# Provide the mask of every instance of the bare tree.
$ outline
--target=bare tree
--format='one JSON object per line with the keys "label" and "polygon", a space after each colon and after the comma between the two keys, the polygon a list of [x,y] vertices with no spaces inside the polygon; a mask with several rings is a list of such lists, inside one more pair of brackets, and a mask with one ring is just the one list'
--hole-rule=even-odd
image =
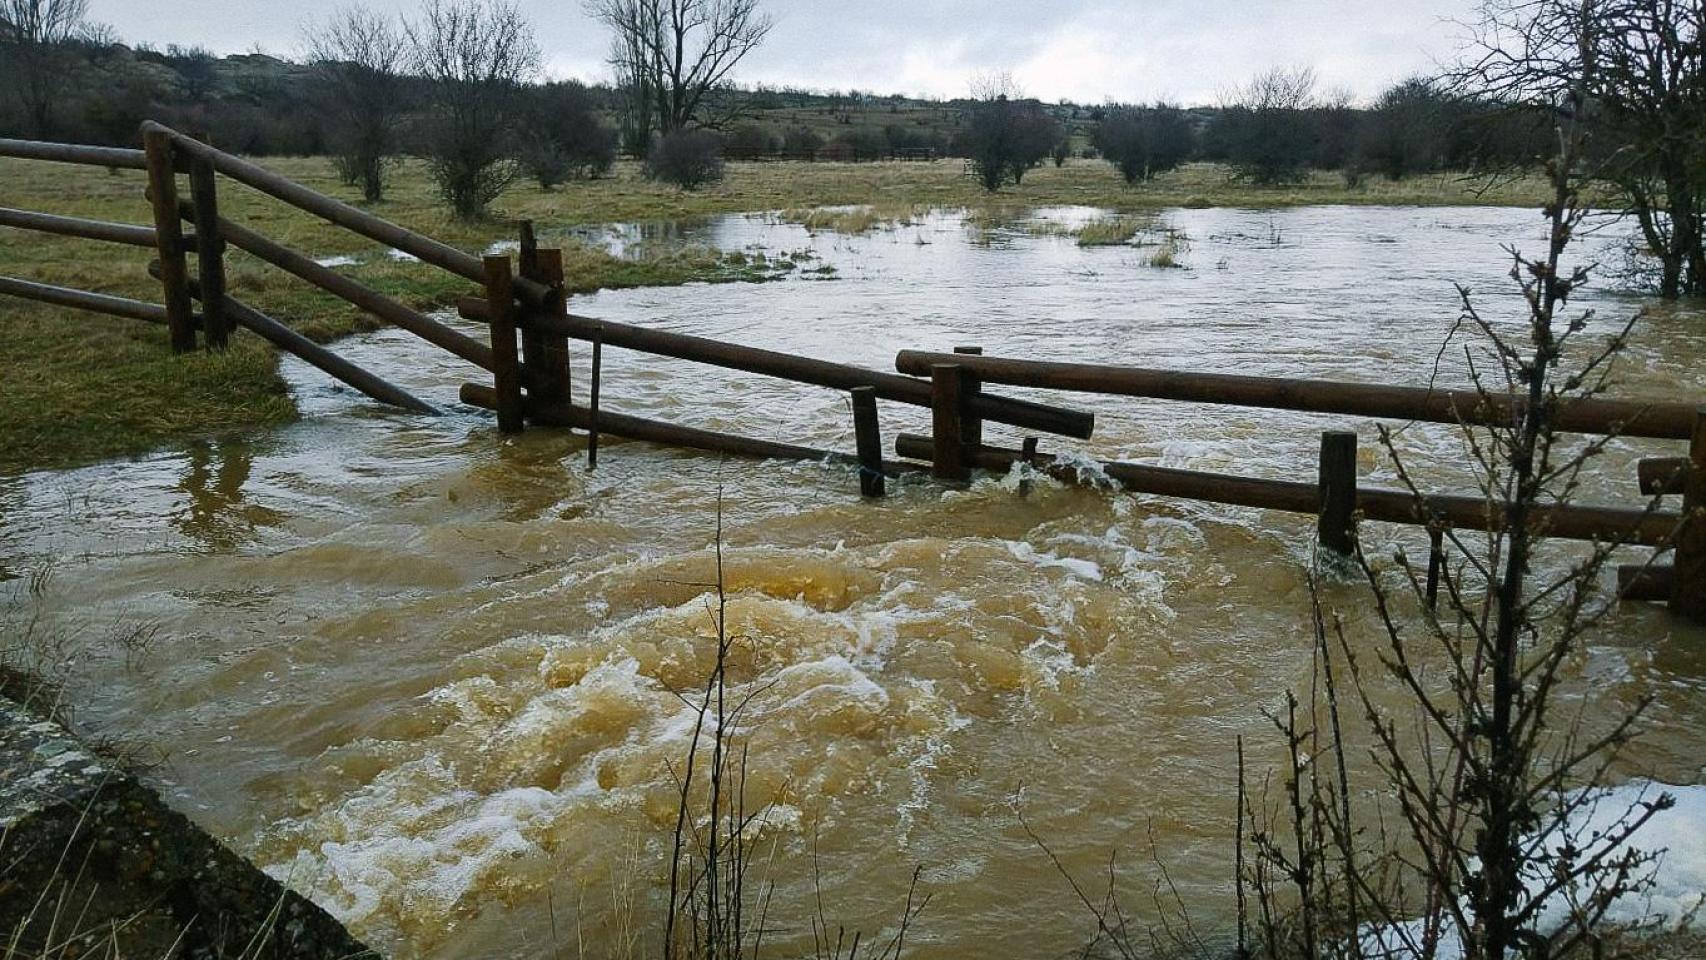
{"label": "bare tree", "polygon": [[460,218],[482,217],[488,204],[519,174],[519,167],[510,157],[521,86],[538,71],[540,55],[532,30],[515,5],[504,0],[427,0],[419,21],[405,26],[415,70],[430,82],[432,106],[427,145],[429,164],[440,194]]}
{"label": "bare tree", "polygon": [[1484,96],[1521,109],[1549,112],[1564,104],[1585,63],[1594,63],[1588,96],[1595,108],[1591,133],[1597,141],[1590,177],[1611,187],[1639,223],[1645,247],[1660,260],[1660,293],[1667,297],[1706,292],[1706,70],[1706,0],[1486,0],[1473,47],[1453,77],[1465,93]]}
{"label": "bare tree", "polygon": [[1255,183],[1269,185],[1302,181],[1313,153],[1314,139],[1308,112],[1315,104],[1316,77],[1311,67],[1273,68],[1257,75],[1248,83],[1225,97],[1213,134],[1225,154],[1241,176]]}
{"label": "bare tree", "polygon": [[739,113],[720,93],[737,64],[764,41],[774,22],[759,9],[759,0],[586,0],[587,11],[613,30],[612,59],[620,85],[631,99],[630,118],[646,142],[653,129],[665,136],[684,129],[722,127]]}
{"label": "bare tree", "polygon": [[389,17],[362,6],[352,5],[335,12],[328,20],[306,27],[306,44],[313,67],[318,103],[329,120],[340,173],[348,184],[360,184],[365,201],[376,202],[383,198],[385,171],[397,149],[397,131],[407,105],[404,71],[410,51],[402,27]]}
{"label": "bare tree", "polygon": [[1189,118],[1179,106],[1162,102],[1153,106],[1110,105],[1094,130],[1092,142],[1106,160],[1117,167],[1128,184],[1134,184],[1178,167],[1189,158],[1195,147],[1196,132]]}
{"label": "bare tree", "polygon": [[995,192],[1008,180],[1019,185],[1027,172],[1047,159],[1065,136],[1060,124],[1039,101],[1025,97],[1011,75],[1005,72],[982,74],[974,80],[966,127],[958,139],[957,150],[968,158],[981,185],[989,192]]}
{"label": "bare tree", "polygon": [[[1619,543],[1598,541],[1574,554],[1561,572],[1542,570],[1535,557],[1546,539],[1542,510],[1571,499],[1589,465],[1612,439],[1571,443],[1559,434],[1560,415],[1571,405],[1604,392],[1638,315],[1604,329],[1571,301],[1590,281],[1590,267],[1569,265],[1566,254],[1585,219],[1593,59],[1586,55],[1574,85],[1558,92],[1555,154],[1548,162],[1547,239],[1537,255],[1507,248],[1524,322],[1507,326],[1482,313],[1468,290],[1460,288],[1461,314],[1453,333],[1474,371],[1478,410],[1509,409],[1509,417],[1461,430],[1493,524],[1485,535],[1469,535],[1435,520],[1451,561],[1440,568],[1443,612],[1431,611],[1423,576],[1399,550],[1392,568],[1357,547],[1358,568],[1369,589],[1380,636],[1375,660],[1357,653],[1346,626],[1315,605],[1317,697],[1303,711],[1294,695],[1274,721],[1284,741],[1283,796],[1275,803],[1241,803],[1254,854],[1241,873],[1241,889],[1254,889],[1260,945],[1269,956],[1499,960],[1603,955],[1613,904],[1649,889],[1655,855],[1636,846],[1641,828],[1675,801],[1659,789],[1618,797],[1605,788],[1614,760],[1636,733],[1647,699],[1623,710],[1579,702],[1566,677],[1600,623],[1617,609],[1595,599],[1603,572]],[[1352,790],[1343,729],[1356,712],[1370,729],[1381,790]],[[1382,427],[1381,442],[1420,514],[1429,511],[1388,429]]]}
{"label": "bare tree", "polygon": [[67,87],[57,68],[68,44],[79,38],[86,21],[87,0],[0,0],[0,54],[6,62],[6,73],[21,102],[33,136],[40,138],[51,136],[54,126],[54,113]]}

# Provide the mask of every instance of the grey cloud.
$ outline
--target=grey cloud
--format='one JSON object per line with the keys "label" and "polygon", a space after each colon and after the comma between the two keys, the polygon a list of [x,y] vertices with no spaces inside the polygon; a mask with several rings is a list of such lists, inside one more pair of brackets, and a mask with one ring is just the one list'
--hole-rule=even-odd
{"label": "grey cloud", "polygon": [[[782,85],[950,96],[962,94],[978,71],[1011,70],[1035,96],[1090,101],[1170,97],[1188,102],[1212,102],[1218,92],[1263,67],[1279,64],[1314,64],[1325,83],[1369,97],[1383,85],[1449,56],[1457,31],[1449,21],[1470,16],[1476,0],[1371,0],[1361,3],[1324,0],[991,0],[984,2],[932,2],[921,0],[770,0],[777,26],[769,42],[742,67],[740,80]],[[217,4],[191,0],[91,0],[91,16],[112,23],[126,40],[203,45],[227,54],[256,48],[286,55],[297,50],[303,18],[326,15],[339,0],[226,0]],[[606,36],[574,0],[520,0],[535,25],[552,74],[593,79],[605,75]],[[372,0],[375,6],[402,12],[414,6],[410,0]]]}

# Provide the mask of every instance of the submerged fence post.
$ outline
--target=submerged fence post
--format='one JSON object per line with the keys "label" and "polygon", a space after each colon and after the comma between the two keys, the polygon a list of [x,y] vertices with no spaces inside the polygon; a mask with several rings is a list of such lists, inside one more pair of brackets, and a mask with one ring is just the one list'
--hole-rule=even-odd
{"label": "submerged fence post", "polygon": [[964,384],[961,367],[956,364],[932,364],[933,457],[933,476],[940,480],[963,482],[969,479],[970,471],[966,464],[963,431]]}
{"label": "submerged fence post", "polygon": [[220,229],[215,168],[207,157],[197,155],[191,159],[189,177],[195,228],[195,240],[198,264],[197,278],[201,295],[203,331],[207,346],[224,349],[235,326],[226,309],[225,241]]}
{"label": "submerged fence post", "polygon": [[1355,547],[1355,514],[1357,498],[1357,470],[1356,457],[1357,435],[1354,431],[1327,431],[1322,434],[1319,467],[1319,484],[1320,494],[1318,528],[1318,539],[1322,547],[1342,556],[1352,555]]}
{"label": "submerged fence post", "polygon": [[[983,420],[968,410],[962,410],[961,440],[974,450],[983,445]],[[982,386],[981,380],[976,375],[962,370],[962,389],[965,396],[969,398],[981,392]],[[973,356],[983,355],[983,348],[979,346],[958,346],[953,349],[954,354]]]}
{"label": "submerged fence post", "polygon": [[880,498],[886,495],[886,480],[883,470],[883,455],[875,387],[861,386],[851,389],[857,453],[860,464],[861,495],[872,498]]}
{"label": "submerged fence post", "polygon": [[1689,462],[1683,488],[1682,519],[1675,548],[1674,577],[1671,587],[1670,609],[1697,622],[1706,623],[1706,407],[1697,409],[1689,454]]}
{"label": "submerged fence post", "polygon": [[587,454],[589,471],[597,469],[600,434],[599,412],[600,407],[603,325],[595,326],[592,344],[592,364],[589,399],[588,442]]}
{"label": "submerged fence post", "polygon": [[163,289],[171,347],[176,354],[193,351],[196,347],[194,310],[188,284],[188,274],[178,204],[173,143],[169,132],[150,129],[144,131],[143,138],[148,184],[147,189],[153,215],[160,275]]}
{"label": "submerged fence post", "polygon": [[1028,497],[1032,491],[1034,482],[1032,478],[1032,474],[1035,468],[1039,442],[1039,438],[1032,436],[1024,437],[1022,444],[1021,461],[1025,467],[1018,485],[1018,492],[1020,497]]}
{"label": "submerged fence post", "polygon": [[497,419],[500,431],[507,433],[521,432],[524,428],[524,408],[521,387],[521,373],[517,350],[516,308],[510,258],[504,254],[483,257],[488,302],[491,314],[490,325],[494,364],[493,369]]}
{"label": "submerged fence post", "polygon": [[1437,609],[1438,596],[1441,576],[1445,562],[1444,545],[1444,531],[1436,528],[1430,530],[1430,547],[1425,592],[1426,599],[1431,609]]}

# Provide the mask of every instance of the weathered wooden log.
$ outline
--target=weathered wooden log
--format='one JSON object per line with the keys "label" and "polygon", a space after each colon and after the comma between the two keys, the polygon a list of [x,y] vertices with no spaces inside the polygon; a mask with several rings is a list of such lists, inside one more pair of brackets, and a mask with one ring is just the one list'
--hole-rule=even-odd
{"label": "weathered wooden log", "polygon": [[[330,350],[235,298],[227,297],[227,312],[233,321],[267,340],[280,349],[297,357],[375,400],[418,413],[438,414],[436,409],[399,387],[345,359]],[[188,286],[192,296],[200,296],[197,281],[189,280]],[[159,277],[159,263],[149,264],[150,273]]]}
{"label": "weathered wooden log", "polygon": [[[902,373],[924,377],[934,363],[957,362],[987,383],[1180,401],[1351,415],[1380,419],[1483,424],[1509,422],[1522,401],[1514,396],[1485,398],[1473,391],[1161,370],[1122,366],[981,357],[972,358],[951,354],[909,350],[898,353],[895,368]],[[1556,428],[1569,432],[1608,433],[1650,438],[1687,439],[1692,429],[1693,406],[1681,403],[1588,399],[1559,407]]]}
{"label": "weathered wooden log", "polygon": [[40,302],[165,325],[169,320],[164,306],[131,299],[8,277],[0,277],[0,293]]}
{"label": "weathered wooden log", "polygon": [[1630,564],[1617,567],[1618,599],[1628,601],[1665,602],[1670,600],[1674,592],[1675,568],[1667,565]]}
{"label": "weathered wooden log", "polygon": [[1674,560],[1675,574],[1670,602],[1671,610],[1699,623],[1706,623],[1706,406],[1696,410],[1689,454],[1690,463],[1682,496],[1682,525],[1677,534]]}
{"label": "weathered wooden log", "polygon": [[238,324],[263,337],[280,349],[292,354],[373,399],[416,413],[437,414],[438,410],[403,389],[343,358],[292,329],[233,298],[227,297],[228,313]]}
{"label": "weathered wooden log", "polygon": [[147,193],[153,214],[160,280],[162,284],[171,346],[174,352],[182,353],[195,349],[196,341],[192,318],[193,310],[188,284],[188,271],[179,219],[175,167],[176,160],[171,137],[157,131],[145,131],[144,138],[148,182]]}
{"label": "weathered wooden log", "polygon": [[189,180],[191,191],[190,204],[195,225],[195,247],[198,261],[197,276],[202,298],[203,330],[209,346],[222,349],[227,345],[230,328],[224,309],[226,288],[224,257],[225,243],[220,232],[215,170],[205,158],[197,157],[190,162]]}
{"label": "weathered wooden log", "polygon": [[[479,258],[317,192],[278,174],[177,132],[150,120],[143,125],[145,131],[169,137],[177,150],[191,157],[203,157],[210,161],[218,172],[284,202],[474,282],[484,284],[484,268]],[[520,280],[514,284],[517,294],[533,306],[543,303],[550,291],[534,281]]]}
{"label": "weathered wooden log", "polygon": [[[605,410],[599,413],[600,431],[631,440],[759,459],[801,460],[859,466],[857,456],[829,450],[746,437],[674,424]],[[591,413],[586,408],[569,404],[536,404],[530,404],[529,415],[535,423],[586,430],[591,424]],[[462,403],[483,409],[495,409],[496,396],[492,388],[484,384],[464,383],[460,391]],[[929,469],[915,464],[887,461],[883,468],[887,473],[917,472]]]}
{"label": "weathered wooden log", "polygon": [[[522,317],[522,322],[579,340],[591,340],[594,328],[602,326],[606,345],[795,381],[842,391],[866,385],[875,387],[881,399],[929,407],[932,402],[929,381],[701,337],[572,315],[559,317],[533,312]],[[968,401],[967,410],[986,420],[1082,439],[1091,437],[1095,419],[1091,413],[1026,401],[983,394]],[[489,322],[490,308],[478,297],[458,300],[460,315],[467,319]]]}
{"label": "weathered wooden log", "polygon": [[141,150],[0,138],[0,156],[122,169],[147,170],[146,155]]}
{"label": "weathered wooden log", "polygon": [[[566,337],[545,332],[532,325],[522,327],[522,364],[535,374],[528,391],[546,402],[568,402],[571,398],[570,356]],[[564,269],[561,249],[538,249],[531,223],[523,221],[520,268],[523,277],[545,284],[554,293],[541,310],[561,315],[567,312],[564,284]]]}
{"label": "weathered wooden log", "polygon": [[1640,460],[1637,465],[1638,478],[1641,492],[1645,495],[1680,495],[1686,490],[1689,461],[1686,457],[1669,458],[1651,458]]}
{"label": "weathered wooden log", "polygon": [[[1240,477],[1200,471],[1103,461],[1098,466],[1105,476],[1133,492],[1314,515],[1318,511],[1319,487],[1314,483]],[[1533,529],[1547,537],[1658,546],[1670,542],[1680,520],[1680,514],[1621,508],[1569,505],[1545,505],[1534,510]],[[1428,495],[1420,501],[1407,491],[1361,487],[1357,494],[1357,508],[1364,520],[1424,526],[1442,524],[1455,528],[1479,530],[1497,529],[1503,514],[1478,497]],[[1004,472],[1023,456],[1018,450],[985,447],[969,455],[975,467]],[[928,461],[933,451],[932,438],[902,433],[894,446],[899,457]],[[1078,463],[1057,463],[1052,456],[1038,454],[1037,467],[1066,482],[1082,482]]]}
{"label": "weathered wooden log", "polygon": [[1355,551],[1355,514],[1357,495],[1357,434],[1353,431],[1327,431],[1322,434],[1319,462],[1319,493],[1318,538],[1321,547],[1341,556],[1351,556]]}
{"label": "weathered wooden log", "polygon": [[505,254],[484,257],[487,295],[492,311],[492,319],[489,325],[493,355],[495,363],[493,371],[497,418],[500,432],[517,433],[524,429],[525,417],[519,364],[513,283],[510,260]]}
{"label": "weathered wooden log", "polygon": [[945,363],[934,365],[931,370],[932,401],[932,453],[933,475],[936,479],[954,482],[964,482],[970,478],[970,468],[965,459],[964,425],[962,413],[967,397],[961,368],[956,364]]}
{"label": "weathered wooden log", "polygon": [[876,392],[873,387],[855,387],[851,392],[851,401],[855,431],[857,455],[860,465],[861,495],[870,498],[880,498],[886,495],[886,490]]}
{"label": "weathered wooden log", "polygon": [[1437,609],[1437,605],[1442,574],[1445,570],[1446,558],[1443,531],[1437,528],[1431,528],[1429,532],[1430,538],[1430,546],[1425,588],[1425,597],[1430,609]]}
{"label": "weathered wooden log", "polygon": [[156,247],[156,234],[151,227],[63,216],[10,208],[0,208],[0,225],[39,232],[122,244],[152,249]]}
{"label": "weathered wooden log", "polygon": [[[963,442],[975,448],[983,444],[983,424],[981,419],[968,410],[962,413],[961,436]],[[975,374],[962,368],[960,376],[965,397],[972,398],[982,393],[982,382]],[[981,356],[984,350],[978,346],[957,346],[953,351],[956,356]]]}
{"label": "weathered wooden log", "polygon": [[[602,367],[602,338],[601,331],[596,331],[592,343],[591,370],[589,396],[588,443],[587,456],[589,470],[595,470],[597,466],[600,437],[600,418]],[[572,403],[569,397],[564,396],[559,402],[565,405]]]}
{"label": "weathered wooden log", "polygon": [[[417,311],[407,308],[382,294],[250,229],[221,218],[218,223],[221,234],[231,245],[344,300],[375,317],[411,333],[489,372],[494,364],[490,347]],[[180,204],[183,214],[188,218],[193,215],[187,204]]]}

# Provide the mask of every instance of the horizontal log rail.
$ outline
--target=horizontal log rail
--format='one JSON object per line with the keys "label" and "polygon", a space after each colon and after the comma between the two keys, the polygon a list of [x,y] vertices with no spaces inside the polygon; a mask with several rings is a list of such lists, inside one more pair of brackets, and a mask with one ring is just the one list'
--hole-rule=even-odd
{"label": "horizontal log rail", "polygon": [[[600,409],[595,416],[598,431],[631,440],[759,459],[787,459],[833,463],[858,468],[861,462],[856,455],[806,446],[771,441],[669,423]],[[529,399],[527,403],[527,417],[534,422],[552,426],[592,429],[595,414],[587,408],[560,402],[542,402]],[[459,391],[462,402],[485,410],[496,410],[498,392],[488,384],[464,383]],[[892,474],[929,472],[927,467],[899,461],[884,461],[884,472]]]}
{"label": "horizontal log rail", "polygon": [[165,306],[127,298],[8,277],[0,277],[0,293],[34,301],[159,324],[168,322]]}
{"label": "horizontal log rail", "polygon": [[[436,409],[403,389],[349,361],[291,328],[235,298],[227,296],[224,301],[228,316],[238,324],[264,338],[280,349],[297,357],[375,400],[417,413],[436,414]],[[203,292],[195,278],[186,282],[190,294],[200,300]],[[158,262],[149,265],[150,274],[158,278],[160,272]]]}
{"label": "horizontal log rail", "polygon": [[[152,121],[146,121],[142,130],[168,134],[176,151],[211,163],[217,172],[288,204],[476,283],[485,283],[484,268],[479,258],[313,190],[271,171]],[[541,306],[548,302],[551,292],[545,284],[518,278],[514,284],[518,295],[528,305]]]}
{"label": "horizontal log rail", "polygon": [[1645,495],[1680,495],[1686,492],[1691,462],[1685,457],[1669,458],[1652,458],[1640,460],[1637,465],[1638,480],[1641,492]]}
{"label": "horizontal log rail", "polygon": [[146,160],[143,150],[0,138],[0,156],[121,169],[146,170]]}
{"label": "horizontal log rail", "polygon": [[[1382,419],[1484,424],[1507,423],[1521,402],[1516,398],[1487,398],[1473,391],[1177,371],[1097,364],[1039,361],[908,350],[898,353],[895,366],[900,373],[927,377],[933,364],[954,363],[988,383],[1167,400],[1361,416]],[[1687,439],[1692,435],[1695,407],[1681,403],[1585,399],[1558,408],[1557,429],[1573,432],[1668,439]]]}
{"label": "horizontal log rail", "polygon": [[65,216],[11,208],[0,207],[0,226],[148,248],[153,249],[156,244],[156,231],[151,227]]}
{"label": "horizontal log rail", "polygon": [[[491,370],[494,364],[491,347],[403,305],[356,281],[250,229],[219,217],[218,230],[228,243],[371,314],[484,369]],[[185,220],[193,219],[193,209],[187,200],[179,204]]]}
{"label": "horizontal log rail", "polygon": [[1617,567],[1618,593],[1619,598],[1628,601],[1665,602],[1671,599],[1675,591],[1675,568],[1669,565],[1625,564]]}
{"label": "horizontal log rail", "polygon": [[[809,358],[697,336],[657,330],[580,316],[531,313],[523,318],[528,328],[587,341],[602,336],[602,344],[840,390],[871,385],[880,399],[928,407],[932,402],[930,382],[839,363]],[[1094,431],[1094,415],[1085,412],[1004,397],[981,395],[967,399],[967,409],[981,419],[1087,440]],[[483,322],[490,320],[490,307],[479,298],[464,298],[457,303],[462,317]]]}
{"label": "horizontal log rail", "polygon": [[[1158,467],[1122,462],[1102,462],[1100,466],[1107,476],[1133,492],[1314,515],[1320,510],[1320,487],[1314,483],[1251,478],[1184,469]],[[1549,537],[1660,547],[1671,542],[1681,519],[1678,513],[1619,508],[1566,505],[1538,507],[1533,526]],[[1454,528],[1478,530],[1497,529],[1501,516],[1482,498],[1428,494],[1421,503],[1407,491],[1359,487],[1355,506],[1365,519],[1409,525],[1446,524]],[[966,452],[976,467],[1003,472],[1025,457],[1021,451],[986,447]],[[900,457],[928,460],[934,448],[930,437],[901,434],[894,447]],[[1033,462],[1060,480],[1078,482],[1079,466],[1037,453]]]}

